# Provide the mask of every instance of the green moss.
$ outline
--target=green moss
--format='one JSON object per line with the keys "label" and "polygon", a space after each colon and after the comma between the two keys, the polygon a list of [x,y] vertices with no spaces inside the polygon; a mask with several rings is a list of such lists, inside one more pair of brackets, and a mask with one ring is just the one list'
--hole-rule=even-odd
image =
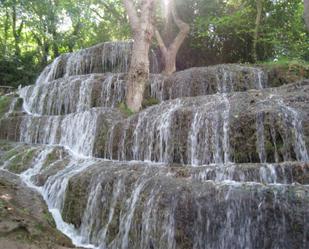
{"label": "green moss", "polygon": [[20,152],[22,153],[16,154],[14,158],[10,157],[11,159],[7,168],[14,173],[16,173],[18,174],[22,172],[27,169],[35,156],[36,149],[29,149],[31,150]]}
{"label": "green moss", "polygon": [[266,140],[265,143],[265,148],[266,154],[273,154],[275,150],[274,145],[268,140]]}
{"label": "green moss", "polygon": [[6,152],[13,149],[13,144],[9,142],[6,140],[0,140],[0,150],[4,152]]}
{"label": "green moss", "polygon": [[45,229],[44,230],[44,225],[41,223],[37,223],[35,226],[35,227],[39,232],[43,232]]}
{"label": "green moss", "polygon": [[22,160],[22,154],[19,154],[15,156],[10,162],[8,167],[7,168],[12,172],[16,173],[20,173],[21,171],[22,165],[23,167]]}
{"label": "green moss", "polygon": [[128,117],[134,114],[134,112],[129,108],[128,107],[124,102],[121,102],[118,106],[118,108],[124,115]]}
{"label": "green moss", "polygon": [[14,111],[17,111],[21,109],[23,105],[23,99],[22,98],[18,98],[17,101],[17,103],[16,103]]}
{"label": "green moss", "polygon": [[12,97],[5,96],[0,96],[0,119],[8,110],[12,99],[10,98]]}
{"label": "green moss", "polygon": [[60,152],[56,149],[55,149],[50,153],[48,154],[45,160],[43,165],[43,169],[47,167],[51,164],[55,162],[60,159],[60,155],[59,154]]}
{"label": "green moss", "polygon": [[94,152],[94,156],[99,157],[103,155],[104,155],[104,151],[105,145],[107,139],[108,129],[109,128],[107,124],[105,123],[103,123],[100,128],[100,130],[97,136],[98,136],[98,139],[96,139],[95,146],[94,145],[95,150]]}
{"label": "green moss", "polygon": [[16,148],[14,148],[10,150],[5,153],[2,158],[4,161],[11,159],[12,157],[22,152],[23,150],[21,151]]}
{"label": "green moss", "polygon": [[155,99],[157,98],[149,97],[151,98],[144,99],[142,105],[143,108],[147,108],[147,107],[159,104],[159,100]]}
{"label": "green moss", "polygon": [[56,228],[56,224],[52,216],[49,212],[45,211],[43,213],[44,218],[48,223],[48,224],[54,228]]}

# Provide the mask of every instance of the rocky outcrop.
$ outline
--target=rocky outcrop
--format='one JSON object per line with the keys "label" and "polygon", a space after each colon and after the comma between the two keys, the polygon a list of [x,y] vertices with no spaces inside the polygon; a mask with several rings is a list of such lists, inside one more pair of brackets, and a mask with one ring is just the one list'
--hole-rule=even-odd
{"label": "rocky outcrop", "polygon": [[37,249],[47,249],[51,248],[58,249],[75,248],[67,237],[65,236],[56,229],[54,221],[47,208],[45,203],[37,192],[26,187],[16,175],[0,170],[0,238],[1,248],[10,249],[18,249],[22,248]]}
{"label": "rocky outcrop", "polygon": [[[289,186],[275,187],[254,183],[241,183],[223,182],[216,184],[211,181],[201,182],[190,179],[189,175],[179,175],[176,168],[174,174],[170,174],[160,167],[144,167],[124,165],[119,165],[108,164],[94,167],[71,178],[68,188],[63,214],[66,220],[78,227],[86,241],[94,241],[99,244],[104,243],[110,248],[235,248],[275,248],[303,248],[304,231],[308,228],[308,224],[302,218],[308,219],[308,188],[304,186]],[[294,214],[291,210],[297,210]]]}
{"label": "rocky outcrop", "polygon": [[[275,164],[229,164],[222,166],[183,167],[179,165],[163,165],[140,162],[116,162],[94,159],[75,159],[60,147],[39,147],[41,155],[33,157],[37,160],[29,164],[29,170],[22,173],[22,178],[27,177],[33,167],[33,179],[44,179],[40,182],[34,181],[38,185],[42,185],[44,195],[51,208],[61,208],[63,220],[74,225],[76,237],[84,238],[80,242],[113,249],[120,248],[230,248],[231,244],[235,248],[306,248],[309,212],[308,200],[309,164],[300,162]],[[2,142],[3,158],[8,158],[9,163],[14,155],[12,148],[19,146],[14,152],[27,155],[30,146]],[[10,164],[4,165],[9,170]],[[63,166],[59,167],[61,161]]]}
{"label": "rocky outcrop", "polygon": [[151,107],[140,113],[116,124],[107,132],[107,139],[102,140],[105,145],[104,150],[100,151],[96,148],[96,156],[120,160],[146,160],[163,162],[199,165],[204,164],[234,162],[238,163],[259,162],[306,161],[308,160],[308,103],[309,81],[303,81],[298,83],[289,85],[279,88],[233,93],[222,95],[215,95],[200,97],[179,99],[161,103],[160,105]]}

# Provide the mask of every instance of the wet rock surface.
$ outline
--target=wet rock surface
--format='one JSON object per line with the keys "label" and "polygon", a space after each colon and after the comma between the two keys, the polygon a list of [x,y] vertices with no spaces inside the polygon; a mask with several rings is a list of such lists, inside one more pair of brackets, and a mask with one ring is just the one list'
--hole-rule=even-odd
{"label": "wet rock surface", "polygon": [[[14,172],[23,183],[37,190],[43,197],[54,219],[58,229],[71,238],[75,245],[89,248],[120,249],[188,249],[228,249],[232,248],[263,249],[307,249],[309,242],[309,164],[308,150],[309,138],[309,80],[303,80],[286,85],[285,81],[276,82],[275,78],[260,68],[241,65],[220,65],[204,68],[194,68],[176,73],[169,77],[152,74],[143,104],[145,110],[130,116],[123,103],[127,66],[131,43],[106,43],[71,54],[62,55],[43,71],[35,85],[21,89],[19,95],[1,100],[0,107],[0,156],[0,166],[2,170]],[[4,243],[17,243],[13,237],[6,236]],[[23,201],[13,207],[23,207]],[[17,188],[26,197],[30,195]]]}
{"label": "wet rock surface", "polygon": [[97,156],[120,160],[146,160],[163,162],[199,165],[203,164],[235,162],[237,163],[260,162],[304,161],[308,160],[308,124],[309,82],[305,80],[297,83],[284,86],[280,88],[271,88],[263,90],[254,90],[225,94],[219,94],[190,98],[183,98],[165,102],[149,108],[135,116],[115,124],[107,133],[108,138],[103,152],[97,151]]}
{"label": "wet rock surface", "polygon": [[[21,116],[4,118],[0,121],[2,138],[30,143],[53,144],[61,144],[69,147],[79,153],[83,150],[88,155],[93,154],[98,157],[120,160],[146,160],[170,163],[177,163],[199,165],[203,164],[233,162],[237,163],[262,162],[304,161],[308,158],[309,120],[308,111],[309,81],[305,80],[278,88],[212,95],[179,99],[163,102],[127,119],[116,109],[104,108],[93,108],[86,111],[60,116]],[[80,143],[75,142],[82,139]]]}
{"label": "wet rock surface", "polygon": [[[37,173],[32,175],[33,183],[42,187],[52,206],[62,209],[62,216],[65,221],[74,225],[84,244],[90,243],[111,248],[210,248],[242,248],[247,246],[251,248],[306,248],[309,212],[309,187],[309,164],[300,162],[275,164],[235,164],[192,167],[173,164],[169,165],[140,162],[115,162],[96,159],[76,159],[60,147],[38,147],[44,156],[34,157],[40,159],[30,165],[28,170],[41,164]],[[8,143],[3,141],[1,146],[4,158],[13,157],[14,148],[18,147],[21,154],[27,154],[30,145]],[[46,178],[42,182],[34,180],[42,177]],[[5,164],[5,168],[10,168],[9,164]],[[56,163],[61,163],[61,168]]]}
{"label": "wet rock surface", "polygon": [[[308,187],[300,185],[280,186],[271,186],[254,183],[240,183],[222,182],[217,184],[212,181],[199,182],[180,175],[173,176],[166,174],[165,169],[153,167],[146,168],[124,165],[120,167],[109,165],[105,168],[101,165],[92,168],[75,176],[70,180],[63,215],[67,221],[79,227],[85,238],[100,243],[108,243],[108,248],[119,248],[123,246],[130,248],[261,248],[305,248],[303,242],[308,240],[306,233],[308,226],[304,220],[308,220]],[[88,210],[91,216],[80,213],[82,209]],[[292,214],[290,210],[298,210]],[[104,228],[104,234],[99,228]]]}
{"label": "wet rock surface", "polygon": [[46,249],[53,248],[58,249],[75,248],[67,237],[66,237],[56,229],[54,221],[47,208],[43,200],[37,192],[30,189],[22,183],[18,176],[2,170],[0,170],[0,240],[1,248],[10,249],[40,249],[38,248]]}

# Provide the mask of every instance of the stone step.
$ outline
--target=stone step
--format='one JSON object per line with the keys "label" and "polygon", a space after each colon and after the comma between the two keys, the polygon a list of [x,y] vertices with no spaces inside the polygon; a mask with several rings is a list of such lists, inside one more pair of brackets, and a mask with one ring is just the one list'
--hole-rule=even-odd
{"label": "stone step", "polygon": [[[126,74],[100,74],[77,75],[46,82],[45,84],[38,84],[21,89],[20,93],[25,102],[24,107],[31,113],[43,115],[58,115],[87,110],[92,107],[97,107],[101,106],[108,107],[117,107],[120,103],[125,101]],[[178,72],[169,77],[158,74],[152,74],[145,95],[145,103],[150,100],[156,99],[158,102],[171,99],[214,94],[218,92],[223,93],[238,91],[246,91],[250,89],[261,89],[267,86],[267,78],[261,69],[252,67],[247,67],[239,65],[219,65],[210,67],[189,69],[184,71]]]}
{"label": "stone step", "polygon": [[[217,163],[277,162],[288,161],[308,161],[309,116],[308,97],[309,81],[304,81],[279,88],[224,94],[217,94],[213,95],[178,99],[164,102],[159,105],[151,107],[126,119],[117,109],[105,108],[94,108],[84,112],[74,113],[62,116],[11,116],[0,120],[0,138],[31,143],[56,144],[71,146],[79,145],[78,153],[82,153],[82,147],[87,139],[92,141],[86,154],[104,158],[120,160],[148,160],[158,162],[198,165]],[[94,138],[89,135],[96,134]]]}

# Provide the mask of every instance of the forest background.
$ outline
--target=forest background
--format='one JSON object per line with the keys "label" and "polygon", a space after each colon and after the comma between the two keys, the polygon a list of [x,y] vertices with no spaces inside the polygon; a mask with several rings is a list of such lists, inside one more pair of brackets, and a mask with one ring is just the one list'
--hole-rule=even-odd
{"label": "forest background", "polygon": [[[176,0],[176,6],[179,17],[190,25],[190,33],[179,51],[177,58],[177,71],[191,67],[211,65],[222,63],[287,64],[292,62],[308,66],[309,60],[309,34],[305,27],[304,14],[304,0]],[[39,72],[56,57],[62,53],[71,52],[103,42],[121,40],[127,40],[132,37],[122,0],[0,0],[0,85],[13,86],[33,84]],[[155,26],[161,31],[165,40],[173,39],[178,30],[174,25],[166,25],[162,8],[158,7]],[[155,39],[153,39],[153,48],[159,53]]]}

